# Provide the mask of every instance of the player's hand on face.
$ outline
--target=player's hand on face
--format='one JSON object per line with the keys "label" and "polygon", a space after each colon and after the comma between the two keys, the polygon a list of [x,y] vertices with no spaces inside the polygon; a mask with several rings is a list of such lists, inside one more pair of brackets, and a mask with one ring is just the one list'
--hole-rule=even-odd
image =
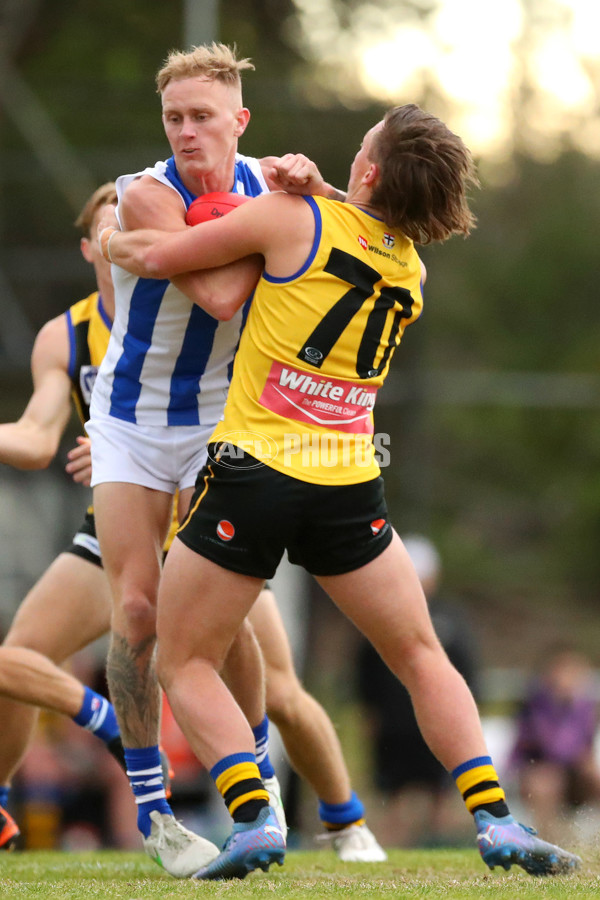
{"label": "player's hand on face", "polygon": [[89,487],[91,480],[92,469],[91,460],[91,443],[89,438],[81,436],[77,437],[77,446],[72,449],[66,454],[69,461],[65,467],[66,472],[72,477],[75,482]]}
{"label": "player's hand on face", "polygon": [[271,178],[280,189],[290,193],[305,194],[319,194],[322,190],[325,182],[315,163],[302,154],[286,154],[278,159],[274,165],[271,173]]}

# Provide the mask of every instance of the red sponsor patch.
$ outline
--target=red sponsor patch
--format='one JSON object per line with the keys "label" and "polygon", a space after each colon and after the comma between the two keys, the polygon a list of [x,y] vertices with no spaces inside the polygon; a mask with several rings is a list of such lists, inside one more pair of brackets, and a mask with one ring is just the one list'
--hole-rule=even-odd
{"label": "red sponsor patch", "polygon": [[216,531],[219,538],[224,541],[229,541],[233,538],[235,533],[235,529],[231,522],[227,520],[222,520],[218,523]]}
{"label": "red sponsor patch", "polygon": [[272,366],[259,401],[262,406],[288,419],[355,434],[373,434],[372,412],[377,394],[377,388],[370,385],[322,376],[318,371],[312,373],[273,361]]}
{"label": "red sponsor patch", "polygon": [[387,523],[385,519],[377,519],[372,522],[370,526],[372,531],[373,535],[377,535]]}
{"label": "red sponsor patch", "polygon": [[362,248],[366,250],[368,246],[368,243],[366,239],[361,235],[358,236],[358,241]]}

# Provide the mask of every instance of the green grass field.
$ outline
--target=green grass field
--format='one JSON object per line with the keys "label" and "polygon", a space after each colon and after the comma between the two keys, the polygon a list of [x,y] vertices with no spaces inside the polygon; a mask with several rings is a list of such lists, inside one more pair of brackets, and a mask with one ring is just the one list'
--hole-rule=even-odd
{"label": "green grass field", "polygon": [[591,853],[587,848],[582,872],[573,876],[534,880],[519,869],[487,871],[475,850],[392,851],[386,864],[343,864],[330,851],[288,852],[284,867],[273,866],[269,873],[254,872],[243,881],[199,882],[175,880],[166,875],[142,854],[105,851],[93,853],[31,852],[0,855],[0,898],[54,898],[60,900],[85,900],[104,898],[123,900],[149,900],[197,896],[223,898],[267,898],[275,896],[284,900],[303,898],[442,898],[466,900],[473,898],[493,898],[499,900],[525,900],[529,898],[600,898],[600,852]]}

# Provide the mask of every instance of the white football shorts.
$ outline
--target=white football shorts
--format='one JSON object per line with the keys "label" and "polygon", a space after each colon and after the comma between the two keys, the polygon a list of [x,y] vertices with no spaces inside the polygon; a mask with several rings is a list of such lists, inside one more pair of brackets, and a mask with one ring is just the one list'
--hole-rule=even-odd
{"label": "white football shorts", "polygon": [[191,426],[158,426],[133,424],[112,416],[98,414],[86,423],[86,431],[91,441],[92,471],[91,487],[102,483],[113,482],[131,483],[174,494],[176,490],[194,486],[197,474],[207,460],[207,443],[215,427]]}

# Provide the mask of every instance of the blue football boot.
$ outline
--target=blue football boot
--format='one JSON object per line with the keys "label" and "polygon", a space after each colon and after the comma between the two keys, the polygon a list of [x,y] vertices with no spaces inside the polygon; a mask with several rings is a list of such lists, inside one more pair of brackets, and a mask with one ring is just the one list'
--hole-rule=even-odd
{"label": "blue football boot", "polygon": [[536,876],[567,874],[577,869],[581,862],[579,857],[538,838],[535,829],[520,824],[510,815],[496,818],[485,810],[478,810],[474,815],[477,831],[477,844],[483,860],[491,870],[496,866],[501,866],[508,871],[513,863],[522,867],[528,874]]}
{"label": "blue football boot", "polygon": [[198,870],[192,878],[207,880],[214,880],[236,878],[242,879],[250,872],[257,868],[268,871],[270,864],[276,862],[281,865],[284,859],[286,842],[274,810],[270,807],[264,807],[254,822],[234,824],[231,835],[227,838],[222,851],[212,862]]}

